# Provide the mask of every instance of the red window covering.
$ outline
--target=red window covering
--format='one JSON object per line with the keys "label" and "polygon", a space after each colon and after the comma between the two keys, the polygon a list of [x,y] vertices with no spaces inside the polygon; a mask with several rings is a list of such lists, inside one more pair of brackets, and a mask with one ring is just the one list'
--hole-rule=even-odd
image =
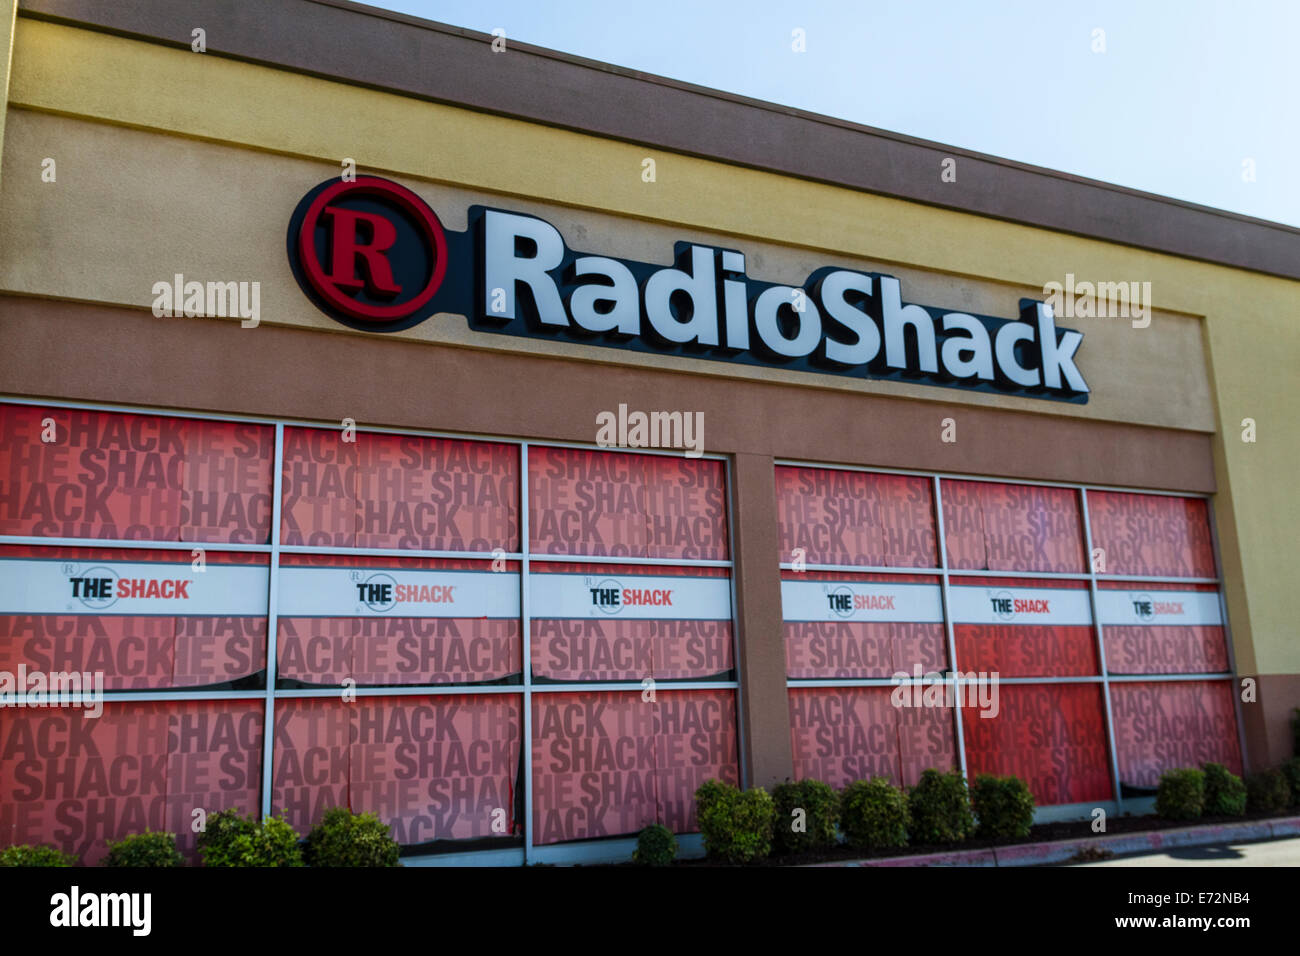
{"label": "red window covering", "polygon": [[[900,786],[915,785],[924,769],[950,770],[957,764],[952,707],[895,706],[895,693],[906,688],[876,687],[834,688],[792,688],[788,691],[795,779],[818,779],[838,789],[853,781],[881,776]],[[924,701],[919,690],[915,697],[904,698],[919,705]]]}
{"label": "red window covering", "polygon": [[1128,624],[1109,623],[1103,613],[1106,660],[1108,673],[1126,675],[1159,674],[1202,674],[1226,672],[1229,668],[1225,629],[1219,624],[1206,623],[1204,609],[1187,600],[1188,596],[1199,595],[1211,596],[1217,601],[1217,585],[1143,582],[1101,581],[1099,585],[1100,597],[1106,597],[1108,592],[1121,592],[1125,603],[1142,601],[1149,622]]}
{"label": "red window covering", "polygon": [[[723,568],[679,568],[655,565],[599,565],[535,562],[530,569],[534,598],[531,608],[531,660],[534,680],[558,682],[735,679],[729,572]],[[615,591],[620,603],[595,605],[591,590]]]}
{"label": "red window covering", "polygon": [[[834,573],[782,571],[783,590],[793,585],[808,591],[812,599],[843,590],[851,599],[851,606],[842,611],[833,610],[821,602],[814,603],[802,594],[796,607],[794,600],[786,600],[784,631],[787,676],[794,679],[887,678],[901,671],[911,677],[918,666],[923,674],[947,668],[946,635],[942,621],[871,620],[906,615],[909,605],[933,606],[941,618],[942,606],[938,576]],[[799,613],[803,606],[819,615]]]}
{"label": "red window covering", "polygon": [[[0,404],[0,534],[36,536],[226,543],[265,543],[269,540],[274,432],[271,426],[164,416],[7,404]],[[46,419],[52,420],[54,440],[46,443]]]}
{"label": "red window covering", "polygon": [[1088,491],[1088,502],[1093,548],[1104,551],[1104,571],[1099,568],[1099,574],[1184,577],[1216,577],[1207,503],[1204,499],[1116,492]]}
{"label": "red window covering", "polygon": [[518,448],[502,443],[358,432],[347,442],[342,429],[289,427],[284,433],[281,543],[293,546],[357,547],[490,552],[498,548],[511,553],[519,548],[518,503]]}
{"label": "red window covering", "polygon": [[1234,773],[1242,773],[1232,683],[1228,681],[1193,681],[1189,682],[1123,682],[1110,685],[1117,762],[1122,785],[1138,788],[1155,788],[1164,770],[1199,766],[1206,762],[1221,763]]}
{"label": "red window covering", "polygon": [[[277,678],[303,685],[338,686],[349,677],[359,686],[500,682],[522,674],[522,649],[517,597],[519,562],[500,562],[495,573],[489,561],[359,556],[282,554],[281,570],[305,568],[322,570],[320,590],[344,590],[356,609],[356,616],[285,613],[283,605],[278,619]],[[389,608],[367,615],[351,589],[358,581],[380,578],[400,589]],[[485,616],[479,612],[489,610],[461,591],[492,584],[491,596],[505,588],[513,601],[498,616]],[[466,582],[449,585],[421,583],[427,580]],[[472,606],[457,612],[460,603]]]}
{"label": "red window covering", "polygon": [[978,671],[998,674],[1002,677],[1038,677],[1093,676],[1098,672],[1095,638],[1091,626],[1049,626],[955,625],[954,635],[960,667],[964,671]]}
{"label": "red window covering", "polygon": [[273,804],[298,831],[305,834],[332,806],[347,806],[356,813],[373,812],[390,827],[395,840],[406,846],[436,841],[507,837],[516,831],[515,797],[520,764],[521,698],[515,695],[482,694],[427,697],[361,697],[352,702],[330,699],[282,699],[276,704],[273,788]]}
{"label": "red window covering", "polygon": [[[1075,580],[960,576],[949,580],[954,612],[954,637],[959,668],[964,672],[978,671],[1006,678],[1039,677],[1092,676],[1100,672],[1086,582]],[[1011,602],[1005,621],[977,623],[963,620],[965,607],[978,607],[981,598],[991,602],[998,597]]]}
{"label": "red window covering", "polygon": [[1083,535],[1078,492],[1070,488],[944,479],[941,486],[944,511],[944,529],[950,569],[1071,573],[1085,572]]}
{"label": "red window covering", "polygon": [[724,560],[728,557],[725,474],[722,461],[568,448],[529,447],[529,490],[531,551],[544,554]]}
{"label": "red window covering", "polygon": [[982,717],[979,708],[965,705],[962,712],[967,766],[972,783],[978,774],[1014,775],[1026,781],[1038,805],[1045,806],[1113,799],[1100,686],[1093,684],[999,685],[998,714],[993,717]]}
{"label": "red window covering", "polygon": [[694,793],[700,784],[713,777],[736,785],[739,779],[733,690],[677,691],[659,689],[653,702],[645,700],[640,692],[537,694],[533,696],[533,840],[539,844],[631,834],[656,821],[679,833],[697,829]]}
{"label": "red window covering", "polygon": [[[196,571],[189,551],[0,546],[0,575],[17,576],[21,567],[31,608],[0,607],[0,671],[71,671],[103,674],[103,690],[135,690],[155,688],[202,688],[245,682],[244,687],[263,686],[266,663],[266,582],[269,564],[265,555],[236,552],[205,552],[203,572]],[[177,580],[185,587],[177,597],[144,600],[137,613],[121,613],[129,602],[117,597],[123,587],[156,583],[178,591]],[[112,598],[89,603],[105,605],[95,613],[73,594],[73,583],[87,573],[112,582]],[[254,580],[223,573],[232,569],[252,569]],[[44,608],[66,613],[31,613]]]}
{"label": "red window covering", "polygon": [[89,719],[82,708],[10,709],[0,724],[0,845],[49,843],[78,855],[82,863],[96,865],[107,852],[106,842],[148,829],[175,832],[179,848],[193,859],[195,846],[194,811],[201,809],[208,815],[231,807],[244,814],[256,812],[260,802],[264,702],[235,700],[228,701],[106,702],[101,716]]}
{"label": "red window covering", "polygon": [[802,549],[807,564],[833,564],[881,567],[934,567],[938,565],[931,478],[797,466],[776,467],[777,510],[780,538],[780,561],[795,561],[795,549]]}

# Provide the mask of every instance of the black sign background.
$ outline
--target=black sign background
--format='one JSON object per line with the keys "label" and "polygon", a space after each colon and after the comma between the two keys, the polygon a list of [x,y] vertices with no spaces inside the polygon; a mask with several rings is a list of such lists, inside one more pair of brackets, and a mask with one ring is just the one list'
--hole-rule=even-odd
{"label": "black sign background", "polygon": [[[467,316],[471,329],[520,337],[559,340],[583,345],[834,375],[860,379],[897,381],[1082,404],[1087,404],[1089,393],[1019,385],[1004,376],[995,361],[996,380],[958,379],[941,370],[936,373],[886,367],[884,346],[870,363],[847,367],[825,358],[825,338],[812,354],[797,358],[778,356],[765,349],[752,320],[753,301],[765,290],[782,284],[745,277],[750,316],[750,350],[667,341],[657,336],[642,310],[641,334],[633,338],[618,332],[589,332],[571,323],[564,327],[541,324],[529,287],[521,282],[514,297],[516,318],[510,321],[490,314],[484,288],[483,225],[486,212],[494,210],[512,215],[529,215],[505,209],[475,205],[468,207],[468,229],[464,232],[446,231],[447,267],[445,279],[430,301],[410,317],[385,324],[358,321],[338,313],[314,293],[299,264],[296,248],[302,221],[314,197],[340,180],[331,178],[315,187],[299,203],[291,219],[285,243],[294,275],[306,295],[325,313],[345,325],[362,331],[385,332],[404,330],[440,312]],[[644,263],[618,259],[634,276],[644,301],[644,285],[653,273],[672,266],[690,272],[690,247],[697,244],[721,251],[734,251],[700,242],[675,242],[673,263]],[[427,274],[428,244],[400,239],[388,255],[396,276]],[[584,256],[605,254],[571,250],[566,243],[561,265],[550,272],[565,303],[574,289],[590,280],[602,285],[599,275],[576,278],[572,263]],[[1019,320],[974,314],[992,337],[1010,321],[1034,325],[1036,300],[1021,298]],[[1026,368],[1040,367],[1041,357],[1035,340],[1017,342],[1014,350],[1017,361]],[[801,287],[812,301],[819,303],[818,288],[822,278],[842,267],[818,268]],[[883,332],[880,295],[872,295],[857,303]],[[934,319],[959,309],[920,306]],[[935,340],[937,353],[949,336],[936,323]],[[909,361],[916,353],[915,333],[906,333]],[[361,200],[356,208],[374,212],[383,211],[378,204]],[[873,287],[878,290],[883,273],[861,272],[873,279]],[[719,318],[723,314],[721,281],[717,284]],[[823,312],[823,322],[833,330],[839,323]],[[1069,329],[1057,328],[1058,344]]]}

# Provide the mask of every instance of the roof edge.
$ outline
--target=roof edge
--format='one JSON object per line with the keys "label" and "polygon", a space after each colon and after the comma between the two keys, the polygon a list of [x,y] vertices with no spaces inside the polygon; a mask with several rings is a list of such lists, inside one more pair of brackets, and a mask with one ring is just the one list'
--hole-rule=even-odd
{"label": "roof edge", "polygon": [[[206,29],[207,53],[685,154],[943,208],[1300,281],[1300,229],[1260,219],[925,140],[509,40],[508,53],[493,54],[490,35],[344,0],[183,0],[19,0],[19,14],[188,49],[193,28]],[[957,182],[941,182],[940,162],[949,156],[958,160]]]}

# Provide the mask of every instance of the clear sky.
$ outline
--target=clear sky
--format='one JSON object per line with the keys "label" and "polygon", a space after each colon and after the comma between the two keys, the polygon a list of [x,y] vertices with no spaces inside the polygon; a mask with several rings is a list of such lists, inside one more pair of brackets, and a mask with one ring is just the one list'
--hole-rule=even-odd
{"label": "clear sky", "polygon": [[[931,0],[840,0],[720,2],[716,0],[371,0],[372,5],[488,33],[499,26],[511,39],[948,144],[1300,227],[1300,187],[1293,164],[1300,163],[1300,0]],[[805,52],[794,52],[794,30],[803,30]]]}

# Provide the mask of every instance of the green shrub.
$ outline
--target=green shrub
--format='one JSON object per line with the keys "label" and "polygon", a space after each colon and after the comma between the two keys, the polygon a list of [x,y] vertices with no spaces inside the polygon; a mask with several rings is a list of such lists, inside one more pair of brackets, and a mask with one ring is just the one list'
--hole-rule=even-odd
{"label": "green shrub", "polygon": [[297,834],[283,819],[274,816],[261,821],[255,816],[241,817],[233,808],[208,817],[205,829],[197,839],[199,853],[205,866],[222,867],[299,867],[303,865]]}
{"label": "green shrub", "polygon": [[1205,772],[1191,768],[1181,768],[1167,771],[1160,777],[1155,804],[1156,813],[1163,818],[1173,820],[1189,820],[1199,818],[1204,813],[1205,795]]}
{"label": "green shrub", "polygon": [[1032,794],[1025,782],[1014,776],[978,775],[971,793],[972,808],[978,820],[977,833],[982,837],[992,839],[1014,839],[1028,836],[1033,825],[1035,804]]}
{"label": "green shrub", "polygon": [[75,865],[77,861],[76,855],[66,853],[52,846],[46,845],[11,845],[0,850],[0,867],[69,867]]}
{"label": "green shrub", "polygon": [[965,779],[959,771],[945,773],[932,768],[924,771],[918,783],[909,791],[909,809],[912,821],[911,834],[913,842],[921,845],[959,842],[970,838],[975,828]]}
{"label": "green shrub", "polygon": [[1290,789],[1290,806],[1300,806],[1300,757],[1295,757],[1283,763],[1280,769],[1287,782]]}
{"label": "green shrub", "polygon": [[675,858],[677,850],[677,842],[674,834],[666,827],[656,823],[647,826],[640,831],[636,849],[633,855],[633,862],[645,866],[669,866]]}
{"label": "green shrub", "polygon": [[1203,767],[1204,775],[1204,816],[1240,816],[1245,814],[1247,803],[1247,790],[1243,781],[1221,764],[1207,762]]}
{"label": "green shrub", "polygon": [[1291,725],[1293,736],[1293,755],[1300,759],[1300,707],[1295,707],[1292,712]]}
{"label": "green shrub", "polygon": [[177,849],[175,835],[169,832],[154,832],[147,829],[144,833],[129,835],[117,842],[108,841],[109,852],[100,864],[107,867],[176,867],[184,865],[184,858]]}
{"label": "green shrub", "polygon": [[1250,776],[1246,779],[1247,795],[1247,806],[1252,813],[1269,813],[1286,809],[1290,802],[1291,792],[1286,778],[1279,769],[1271,769]]}
{"label": "green shrub", "polygon": [[742,792],[733,786],[715,781],[707,781],[696,791],[697,815],[706,851],[711,857],[732,863],[745,863],[766,857],[771,851],[774,811],[772,798],[765,789],[757,788]]}
{"label": "green shrub", "polygon": [[321,822],[309,832],[303,848],[303,861],[310,867],[398,867],[399,845],[390,835],[389,827],[374,813],[355,814],[346,807],[335,807],[326,811]]}
{"label": "green shrub", "polygon": [[243,861],[235,865],[263,867],[299,867],[303,865],[298,833],[282,818],[273,816],[256,823],[252,832],[235,840],[235,850]]}
{"label": "green shrub", "polygon": [[775,850],[780,853],[797,853],[834,845],[836,841],[836,824],[839,812],[839,796],[832,787],[818,780],[808,779],[798,782],[786,782],[775,787],[772,794],[775,811],[773,838]]}
{"label": "green shrub", "polygon": [[840,810],[841,826],[850,845],[858,849],[874,850],[907,846],[911,818],[906,794],[882,776],[850,783],[841,796]]}
{"label": "green shrub", "polygon": [[737,791],[734,786],[715,779],[709,779],[699,786],[695,793],[697,816],[706,812],[716,803],[729,801]]}
{"label": "green shrub", "polygon": [[[234,840],[240,836],[251,832],[257,822],[255,817],[244,818],[234,809],[228,809],[207,816],[203,830],[198,834],[196,843],[199,854],[205,865],[222,866],[235,865],[225,861],[225,856]],[[210,858],[222,860],[220,862],[209,862]]]}

